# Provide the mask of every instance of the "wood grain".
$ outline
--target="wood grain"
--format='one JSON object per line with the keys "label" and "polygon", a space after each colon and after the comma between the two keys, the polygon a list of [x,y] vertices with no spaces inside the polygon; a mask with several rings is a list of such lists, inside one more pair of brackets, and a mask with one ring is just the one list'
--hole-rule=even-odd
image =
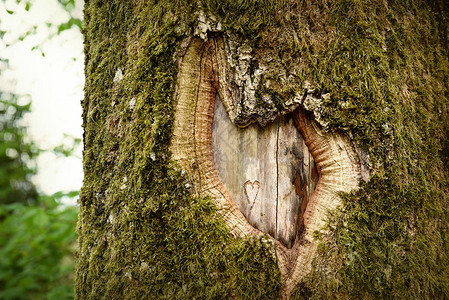
{"label": "wood grain", "polygon": [[312,178],[311,174],[314,164],[302,137],[291,117],[283,117],[263,129],[254,123],[246,128],[239,128],[232,123],[218,95],[215,100],[214,116],[212,128],[212,148],[214,164],[221,181],[230,194],[232,199],[252,226],[280,241],[286,248],[291,248],[300,234],[301,207],[306,206],[314,187],[318,178],[313,176],[314,182],[310,182]]}

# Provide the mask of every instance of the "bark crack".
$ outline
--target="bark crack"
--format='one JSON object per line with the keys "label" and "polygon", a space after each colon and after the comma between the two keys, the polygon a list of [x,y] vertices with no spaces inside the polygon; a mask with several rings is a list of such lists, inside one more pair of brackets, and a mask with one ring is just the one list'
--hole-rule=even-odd
{"label": "bark crack", "polygon": [[[307,182],[308,188],[308,189],[305,194],[308,196],[305,196],[303,202],[304,200],[307,202],[306,205],[308,204],[310,197],[311,196],[313,192],[311,191],[311,187],[312,175],[313,167],[311,164],[311,158],[310,160],[311,155],[309,152],[308,159],[308,169],[309,167],[308,173],[307,173],[309,177]],[[302,216],[301,216],[302,218],[304,217]]]}
{"label": "bark crack", "polygon": [[279,159],[278,155],[279,149],[279,136],[280,122],[278,118],[277,124],[276,143],[276,161],[275,159],[276,165],[276,219],[275,235],[275,239],[278,240],[278,213],[279,195],[279,163],[278,159]]}
{"label": "bark crack", "polygon": [[[193,126],[193,149],[196,157],[197,155],[198,157],[198,153],[197,134],[197,126]],[[194,165],[190,166],[192,167],[192,171],[196,173],[199,179],[198,184],[199,182],[199,187],[195,187],[200,190],[201,190],[202,182],[201,177],[201,173],[197,165],[194,161]],[[199,78],[202,78],[203,76],[202,68],[203,64],[204,55],[205,51],[201,51],[199,58],[201,63],[199,69]],[[199,92],[200,94],[201,81],[198,81],[195,86],[195,96],[198,97]],[[193,105],[194,103],[193,111],[196,119],[198,107],[198,102],[194,102]]]}

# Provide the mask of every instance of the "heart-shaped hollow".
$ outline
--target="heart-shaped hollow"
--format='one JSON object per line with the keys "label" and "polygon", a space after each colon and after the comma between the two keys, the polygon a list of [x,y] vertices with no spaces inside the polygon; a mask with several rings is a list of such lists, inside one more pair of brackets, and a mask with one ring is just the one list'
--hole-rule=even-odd
{"label": "heart-shaped hollow", "polygon": [[303,226],[303,216],[308,200],[313,192],[318,181],[318,177],[314,162],[301,135],[298,131],[291,115],[281,117],[261,129],[256,123],[240,129],[232,123],[218,95],[215,100],[212,130],[212,148],[214,164],[221,182],[229,193],[233,201],[252,226],[274,238],[288,249],[292,248],[296,240],[300,238]]}
{"label": "heart-shaped hollow", "polygon": [[[233,72],[228,62],[224,38],[214,37],[204,41],[198,38],[192,38],[185,43],[185,47],[178,57],[178,80],[175,94],[176,106],[171,148],[172,156],[189,175],[193,183],[195,192],[199,195],[211,197],[224,221],[235,236],[244,237],[251,235],[267,236],[250,224],[234,202],[229,192],[221,182],[213,161],[212,144],[212,129],[215,99],[218,93],[231,119],[235,109],[235,98],[240,95],[233,79]],[[319,180],[303,214],[303,224],[301,239],[296,239],[290,250],[280,242],[274,239],[277,257],[282,279],[281,298],[288,298],[294,289],[310,271],[313,259],[316,255],[318,243],[314,238],[314,232],[322,230],[327,212],[335,209],[340,203],[338,192],[349,192],[357,187],[361,177],[360,161],[351,142],[345,135],[338,133],[324,133],[308,113],[298,108],[292,113],[294,122],[315,162]]]}

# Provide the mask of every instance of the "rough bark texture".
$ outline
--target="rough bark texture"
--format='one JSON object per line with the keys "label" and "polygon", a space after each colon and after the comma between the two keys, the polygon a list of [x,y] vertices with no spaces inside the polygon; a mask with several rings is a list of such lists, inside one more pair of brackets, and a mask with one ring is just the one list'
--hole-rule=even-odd
{"label": "rough bark texture", "polygon": [[[259,1],[209,0],[195,1],[159,0],[85,0],[85,97],[82,102],[84,126],[84,183],[80,194],[79,245],[76,280],[76,299],[275,299],[281,297],[295,299],[449,299],[449,117],[448,2],[444,0],[385,1],[369,0]],[[273,135],[288,127],[289,141],[278,141],[278,149],[301,144],[289,139],[300,134],[315,163],[319,177],[314,193],[295,184],[296,196],[289,200],[291,221],[277,224],[288,232],[282,239],[252,218],[230,187],[214,160],[212,145],[215,102],[217,96],[221,99],[232,128],[243,135],[260,126],[260,135]],[[270,202],[259,194],[265,183],[240,172],[247,205],[255,207],[259,201]],[[277,174],[288,173],[298,165],[287,165],[292,156],[277,156]],[[310,197],[300,209],[294,204],[300,195]],[[288,183],[284,190],[292,188],[293,174],[275,184]],[[278,201],[278,215],[284,205]]]}

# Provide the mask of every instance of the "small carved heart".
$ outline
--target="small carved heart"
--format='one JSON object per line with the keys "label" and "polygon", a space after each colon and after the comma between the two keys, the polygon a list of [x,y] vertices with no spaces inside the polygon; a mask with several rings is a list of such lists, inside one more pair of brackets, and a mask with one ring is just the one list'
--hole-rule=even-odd
{"label": "small carved heart", "polygon": [[249,180],[244,183],[244,188],[245,194],[247,198],[248,204],[251,204],[250,209],[252,209],[254,205],[260,189],[260,184],[257,180],[252,183],[251,182],[250,180]]}

